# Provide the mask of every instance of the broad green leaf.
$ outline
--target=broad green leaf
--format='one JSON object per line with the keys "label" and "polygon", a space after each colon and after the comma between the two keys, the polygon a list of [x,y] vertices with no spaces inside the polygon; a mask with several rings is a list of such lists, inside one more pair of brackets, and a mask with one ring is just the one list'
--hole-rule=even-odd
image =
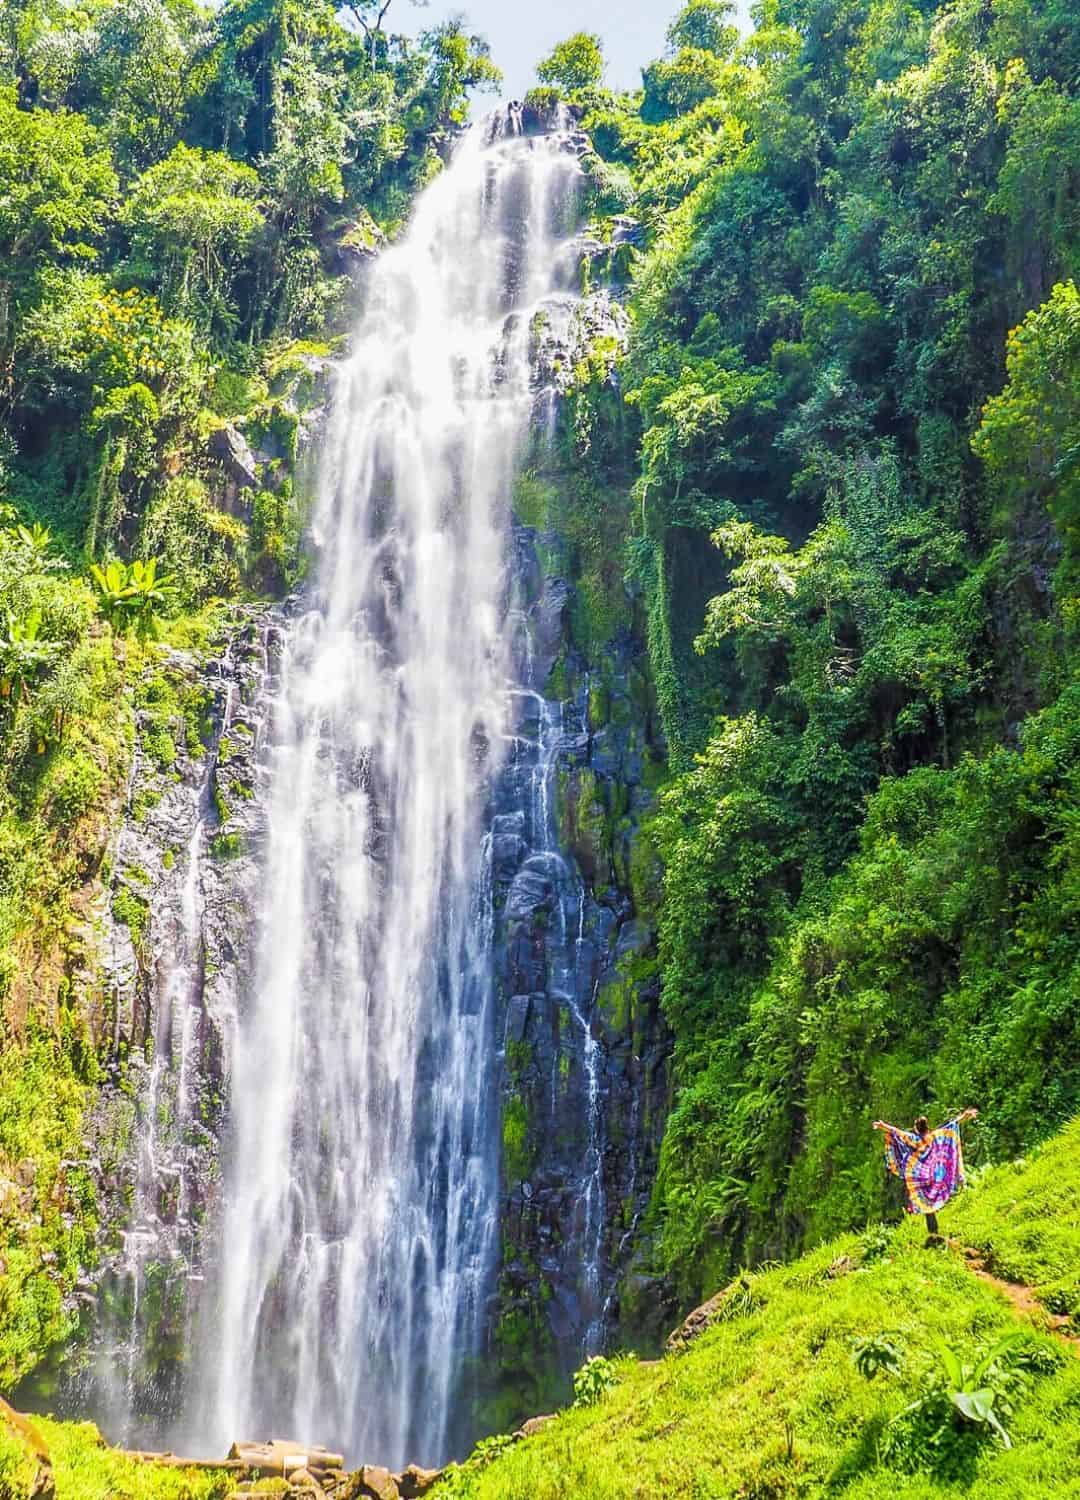
{"label": "broad green leaf", "polygon": [[935,1339],[935,1345],[939,1352],[946,1376],[952,1387],[959,1390],[965,1385],[963,1368],[959,1359],[952,1349],[940,1339]]}
{"label": "broad green leaf", "polygon": [[1017,1333],[1012,1333],[1004,1337],[982,1356],[973,1369],[970,1383],[974,1386],[979,1386],[992,1366],[1011,1348],[1017,1343],[1021,1336]]}

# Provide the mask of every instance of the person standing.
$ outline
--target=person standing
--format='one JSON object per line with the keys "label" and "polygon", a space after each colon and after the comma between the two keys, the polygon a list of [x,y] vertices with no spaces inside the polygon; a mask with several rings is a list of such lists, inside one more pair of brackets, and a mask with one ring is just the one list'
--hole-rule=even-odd
{"label": "person standing", "polygon": [[903,1181],[906,1192],[906,1212],[925,1215],[929,1244],[941,1242],[938,1227],[937,1213],[964,1184],[961,1132],[961,1124],[978,1117],[978,1110],[969,1108],[937,1129],[931,1130],[927,1116],[918,1116],[911,1133],[880,1120],[874,1122],[873,1129],[883,1131],[887,1169]]}

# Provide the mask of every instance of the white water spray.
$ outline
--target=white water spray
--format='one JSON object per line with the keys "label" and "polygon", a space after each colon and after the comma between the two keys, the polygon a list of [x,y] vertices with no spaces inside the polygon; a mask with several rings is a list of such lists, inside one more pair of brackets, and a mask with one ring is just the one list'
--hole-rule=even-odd
{"label": "white water spray", "polygon": [[530,359],[535,313],[569,314],[575,257],[569,241],[580,169],[562,137],[523,137],[512,115],[472,128],[446,171],[420,199],[408,236],[374,265],[351,359],[334,402],[314,529],[321,555],[311,608],[291,632],[277,705],[259,958],[230,1059],[231,1128],[223,1226],[203,1315],[201,1366],[187,1421],[204,1444],[273,1434],[344,1445],[353,1459],[390,1463],[443,1460],[452,1438],[451,1414],[468,1357],[476,1352],[496,1252],[498,1143],[491,1016],[492,911],[485,807],[505,740],[508,677],[506,546],[511,485],[536,398]]}

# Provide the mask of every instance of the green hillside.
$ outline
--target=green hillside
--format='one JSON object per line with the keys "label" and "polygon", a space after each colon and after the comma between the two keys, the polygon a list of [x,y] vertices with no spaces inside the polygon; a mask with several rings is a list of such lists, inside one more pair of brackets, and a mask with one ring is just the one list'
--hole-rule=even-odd
{"label": "green hillside", "polygon": [[[650,1364],[627,1358],[614,1364],[615,1385],[592,1404],[576,1407],[484,1468],[483,1457],[450,1476],[436,1494],[482,1500],[562,1500],[575,1495],[597,1500],[764,1500],[835,1495],[855,1500],[965,1496],[973,1500],[1062,1500],[1080,1494],[1080,1342],[1034,1329],[1002,1292],[974,1276],[959,1242],[987,1251],[1002,1274],[1027,1276],[1050,1306],[1080,1312],[1080,1120],[1024,1162],[990,1169],[942,1218],[955,1243],[947,1250],[926,1250],[921,1220],[842,1237],[793,1262],[745,1274],[731,1286],[714,1323],[684,1351]],[[971,1366],[1008,1333],[1020,1335],[985,1378],[1012,1447],[986,1427],[963,1421],[948,1398],[946,1349]],[[875,1357],[897,1367],[868,1375]]]}

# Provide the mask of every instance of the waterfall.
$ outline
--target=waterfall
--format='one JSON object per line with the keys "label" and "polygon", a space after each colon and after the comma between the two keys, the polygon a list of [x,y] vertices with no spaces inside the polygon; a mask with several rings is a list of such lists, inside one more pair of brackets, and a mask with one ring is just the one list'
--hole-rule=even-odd
{"label": "waterfall", "polygon": [[540,322],[570,317],[577,264],[572,241],[580,169],[564,133],[528,137],[512,111],[473,126],[417,205],[407,235],[374,264],[325,442],[314,526],[317,577],[286,644],[275,710],[257,960],[230,1046],[230,1127],[224,1170],[225,1208],[214,1253],[207,1255],[199,1351],[186,1422],[203,1445],[274,1434],[344,1446],[354,1460],[440,1462],[453,1442],[452,1413],[470,1357],[477,1355],[497,1249],[498,1138],[492,984],[491,792],[506,750],[514,665],[507,622],[512,590],[507,560],[512,482],[540,393],[530,360]]}

